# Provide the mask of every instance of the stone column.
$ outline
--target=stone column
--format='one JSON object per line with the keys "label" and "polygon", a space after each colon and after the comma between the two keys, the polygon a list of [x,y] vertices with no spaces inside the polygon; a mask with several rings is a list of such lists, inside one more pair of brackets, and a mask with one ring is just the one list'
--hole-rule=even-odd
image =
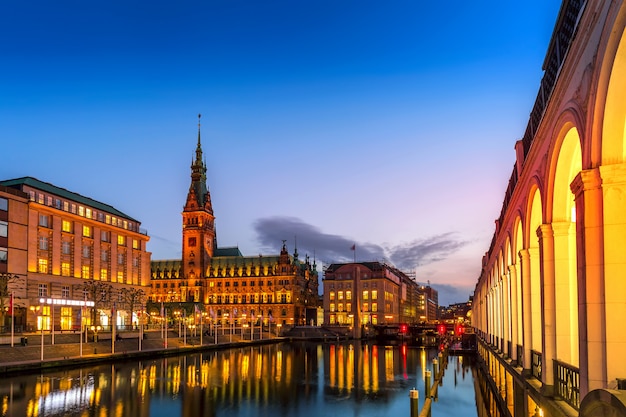
{"label": "stone column", "polygon": [[574,179],[570,187],[575,196],[577,239],[577,268],[579,316],[579,348],[580,394],[582,399],[591,390],[605,387],[607,379],[606,330],[606,318],[604,300],[605,289],[604,276],[604,258],[602,204],[603,204],[600,173],[598,169],[593,169],[580,172]]}
{"label": "stone column", "polygon": [[531,365],[532,328],[531,317],[531,299],[530,295],[531,291],[530,278],[530,259],[529,252],[526,248],[519,251],[522,282],[522,304],[523,344],[523,359],[522,357],[524,373],[530,375]]}
{"label": "stone column", "polygon": [[626,164],[617,164],[599,167],[602,180],[602,199],[603,263],[604,287],[604,305],[606,324],[606,359],[607,365],[606,382],[607,388],[616,388],[616,378],[626,378],[626,361],[624,357],[626,350],[626,333],[624,322],[626,315],[626,171]]}
{"label": "stone column", "polygon": [[552,228],[550,224],[542,224],[537,231],[540,249],[539,254],[540,258],[541,296],[541,315],[543,336],[542,339],[542,394],[549,397],[553,395],[554,385],[554,371],[553,362],[556,357],[556,323],[555,290],[554,249],[554,237]]}
{"label": "stone column", "polygon": [[513,264],[508,267],[509,282],[511,283],[511,339],[512,347],[511,358],[516,361],[520,360],[517,356],[517,345],[519,344],[518,335],[518,319],[518,299],[519,295],[517,292],[517,274],[515,264]]}

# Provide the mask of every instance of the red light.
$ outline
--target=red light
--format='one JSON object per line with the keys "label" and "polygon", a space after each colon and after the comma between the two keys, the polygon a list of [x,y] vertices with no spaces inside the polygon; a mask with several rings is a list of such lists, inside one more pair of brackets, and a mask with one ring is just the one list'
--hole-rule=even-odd
{"label": "red light", "polygon": [[408,326],[405,324],[401,324],[400,327],[400,332],[404,334],[406,334],[408,331]]}
{"label": "red light", "polygon": [[438,326],[438,332],[441,336],[442,335],[446,333],[446,329],[445,325],[442,324]]}

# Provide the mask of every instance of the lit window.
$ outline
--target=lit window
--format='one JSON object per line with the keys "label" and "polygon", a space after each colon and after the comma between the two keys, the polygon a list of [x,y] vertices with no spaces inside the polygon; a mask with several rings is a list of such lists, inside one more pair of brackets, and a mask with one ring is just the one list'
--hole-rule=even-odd
{"label": "lit window", "polygon": [[68,210],[69,212],[69,202],[65,201],[63,203],[63,210],[67,212]]}
{"label": "lit window", "polygon": [[330,305],[330,310],[331,312],[335,312],[335,305],[336,304],[332,303]]}
{"label": "lit window", "polygon": [[351,308],[352,304],[350,303],[346,303],[346,310],[347,312],[351,312],[352,310],[352,306]]}
{"label": "lit window", "polygon": [[133,239],[133,249],[139,249],[139,241],[137,239]]}
{"label": "lit window", "polygon": [[100,271],[100,280],[105,281],[109,280],[108,279],[108,270],[106,268],[102,268]]}
{"label": "lit window", "polygon": [[86,213],[85,217],[87,217],[89,219],[93,218],[92,217],[92,210],[90,208],[86,208]]}
{"label": "lit window", "polygon": [[363,300],[368,300],[369,298],[369,291],[363,291]]}
{"label": "lit window", "polygon": [[92,232],[91,227],[87,226],[83,226],[83,236],[86,237],[92,237]]}
{"label": "lit window", "polygon": [[62,262],[61,267],[61,274],[64,276],[70,276],[70,263],[68,262]]}
{"label": "lit window", "polygon": [[48,206],[52,206],[53,204],[53,200],[52,196],[47,196],[47,204]]}
{"label": "lit window", "polygon": [[121,235],[118,235],[117,239],[118,245],[125,245],[125,236]]}
{"label": "lit window", "polygon": [[72,226],[72,222],[67,220],[63,220],[62,223],[62,230],[63,232],[72,233],[73,231]]}
{"label": "lit window", "polygon": [[85,214],[85,208],[83,206],[79,206],[78,209],[78,213],[80,216],[84,216]]}
{"label": "lit window", "polygon": [[35,192],[31,190],[32,191],[29,191],[30,202],[31,201],[35,201]]}
{"label": "lit window", "polygon": [[344,307],[343,303],[339,303],[338,306],[338,310],[339,312],[343,312],[344,311]]}
{"label": "lit window", "polygon": [[48,272],[48,260],[46,259],[38,259],[38,272],[41,273],[47,274]]}
{"label": "lit window", "polygon": [[372,312],[376,312],[378,311],[377,304],[378,303],[374,302],[371,304],[372,310]]}
{"label": "lit window", "polygon": [[124,229],[128,229],[128,223],[125,219],[123,222],[123,227]]}
{"label": "lit window", "polygon": [[372,300],[377,299],[377,290],[372,290],[371,292],[371,296]]}
{"label": "lit window", "polygon": [[42,193],[38,193],[38,203],[40,204],[44,204],[44,195]]}
{"label": "lit window", "polygon": [[111,217],[110,215],[106,215],[105,219],[105,223],[108,224],[112,223],[111,222]]}
{"label": "lit window", "polygon": [[117,219],[116,217],[112,217],[112,225],[117,226]]}
{"label": "lit window", "polygon": [[339,291],[338,294],[338,300],[343,300],[344,298],[344,293],[343,291]]}
{"label": "lit window", "polygon": [[71,213],[76,214],[76,204],[72,203],[71,206]]}
{"label": "lit window", "polygon": [[81,277],[84,279],[89,279],[90,277],[90,267],[87,265],[83,265],[81,271]]}
{"label": "lit window", "polygon": [[8,235],[8,222],[2,221],[0,221],[0,237],[7,237]]}
{"label": "lit window", "polygon": [[363,310],[364,312],[368,312],[369,310],[369,303],[363,303]]}
{"label": "lit window", "polygon": [[329,298],[331,301],[335,300],[335,292],[331,291],[329,294]]}

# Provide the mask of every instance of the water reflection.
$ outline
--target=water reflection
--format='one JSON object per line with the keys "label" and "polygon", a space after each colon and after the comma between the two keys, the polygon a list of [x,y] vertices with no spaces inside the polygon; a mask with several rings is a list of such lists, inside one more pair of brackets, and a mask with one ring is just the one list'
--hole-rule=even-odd
{"label": "water reflection", "polygon": [[[420,390],[420,409],[423,403],[425,370],[430,368],[438,352],[399,346],[389,347],[366,344],[318,344],[297,343],[251,347],[139,362],[127,362],[44,374],[3,379],[0,388],[2,416],[116,416],[174,417],[179,416],[318,416],[322,414],[347,412],[354,416],[409,415],[410,407],[408,393],[413,386]],[[433,405],[433,416],[459,415],[459,405],[463,410],[462,415],[476,415],[473,368],[457,358],[450,358],[446,378],[439,391],[437,403]]]}

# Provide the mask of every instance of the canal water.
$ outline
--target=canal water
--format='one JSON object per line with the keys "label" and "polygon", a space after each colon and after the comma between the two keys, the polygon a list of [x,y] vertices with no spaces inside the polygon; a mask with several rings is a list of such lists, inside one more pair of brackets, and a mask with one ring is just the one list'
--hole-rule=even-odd
{"label": "canal water", "polygon": [[[432,360],[437,357],[438,351],[404,346],[382,346],[357,342],[330,344],[298,342],[256,346],[175,357],[118,363],[0,379],[1,416],[65,416],[166,417],[227,416],[370,417],[379,416],[410,417],[409,391],[414,388],[419,391],[419,409],[423,408],[426,370],[432,370]],[[473,416],[497,416],[483,404],[476,403],[484,397],[480,392],[480,376],[469,358],[451,356],[432,408],[432,417]]]}

